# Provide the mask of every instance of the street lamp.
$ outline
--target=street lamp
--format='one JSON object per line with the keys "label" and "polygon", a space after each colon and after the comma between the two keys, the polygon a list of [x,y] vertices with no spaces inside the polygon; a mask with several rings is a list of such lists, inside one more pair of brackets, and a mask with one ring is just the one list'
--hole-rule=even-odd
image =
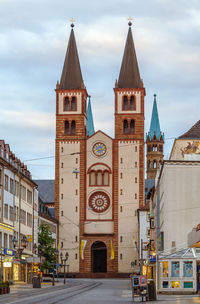
{"label": "street lamp", "polygon": [[28,241],[25,235],[24,235],[21,241],[21,244],[24,249],[26,248]]}
{"label": "street lamp", "polygon": [[36,242],[33,247],[33,253],[36,254],[37,252],[37,247]]}
{"label": "street lamp", "polygon": [[24,249],[26,248],[28,241],[25,235],[23,237],[21,240],[21,246],[20,248],[20,244],[19,242],[19,247],[16,249],[16,243],[17,245],[18,241],[15,235],[14,236],[12,240],[14,249],[15,249],[15,255],[17,252],[17,258],[21,260],[21,256]]}
{"label": "street lamp", "polygon": [[[66,284],[66,261],[68,260],[69,254],[67,251],[65,254],[65,258],[63,258],[63,254],[61,251],[60,255],[61,261],[62,266],[64,266],[64,284]],[[63,263],[64,261],[64,265]]]}

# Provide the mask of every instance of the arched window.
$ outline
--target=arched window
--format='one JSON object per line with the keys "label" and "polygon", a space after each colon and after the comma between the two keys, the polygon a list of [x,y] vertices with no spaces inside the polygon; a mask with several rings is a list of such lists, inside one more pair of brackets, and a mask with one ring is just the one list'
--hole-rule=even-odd
{"label": "arched window", "polygon": [[127,96],[123,96],[123,110],[128,110],[128,97]]}
{"label": "arched window", "polygon": [[97,185],[102,185],[102,173],[103,172],[99,171],[97,173]]}
{"label": "arched window", "polygon": [[130,110],[135,110],[135,99],[133,95],[130,97]]}
{"label": "arched window", "polygon": [[90,185],[92,186],[96,184],[96,176],[94,171],[93,170],[90,174]]}
{"label": "arched window", "polygon": [[69,135],[70,133],[69,123],[66,119],[65,124],[65,135]]}
{"label": "arched window", "polygon": [[76,134],[76,124],[75,120],[72,120],[71,125],[71,134],[74,135]]}
{"label": "arched window", "polygon": [[148,164],[148,168],[151,168],[151,161],[149,159]]}
{"label": "arched window", "polygon": [[153,151],[156,152],[157,150],[157,145],[155,145],[157,144],[153,145]]}
{"label": "arched window", "polygon": [[71,111],[76,111],[76,97],[72,97],[71,104]]}
{"label": "arched window", "polygon": [[109,172],[108,171],[104,171],[103,178],[103,183],[105,186],[109,185]]}
{"label": "arched window", "polygon": [[161,145],[159,145],[159,151],[162,152],[163,150],[163,146]]}
{"label": "arched window", "polygon": [[69,97],[65,97],[64,104],[64,110],[66,111],[70,111],[70,102]]}
{"label": "arched window", "polygon": [[133,134],[135,129],[135,121],[133,120],[131,120],[130,125],[130,133]]}
{"label": "arched window", "polygon": [[153,168],[156,169],[157,167],[157,163],[155,159],[153,162]]}
{"label": "arched window", "polygon": [[150,143],[147,147],[148,152],[152,151],[151,150],[151,146]]}
{"label": "arched window", "polygon": [[128,134],[128,122],[129,121],[125,120],[123,122],[123,130],[124,134]]}

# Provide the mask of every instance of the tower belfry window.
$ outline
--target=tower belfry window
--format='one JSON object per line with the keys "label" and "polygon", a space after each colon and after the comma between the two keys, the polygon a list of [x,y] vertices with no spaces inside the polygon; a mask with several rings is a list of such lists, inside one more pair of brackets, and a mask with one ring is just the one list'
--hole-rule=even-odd
{"label": "tower belfry window", "polygon": [[157,167],[157,163],[155,159],[153,162],[153,168],[156,169]]}
{"label": "tower belfry window", "polygon": [[134,110],[135,108],[135,99],[133,95],[130,97],[130,110]]}
{"label": "tower belfry window", "polygon": [[128,110],[128,97],[127,96],[123,96],[123,110]]}
{"label": "tower belfry window", "polygon": [[71,134],[74,135],[76,134],[76,124],[75,120],[72,120],[71,125]]}
{"label": "tower belfry window", "polygon": [[71,111],[76,111],[76,97],[72,97],[71,104]]}
{"label": "tower belfry window", "polygon": [[135,129],[135,121],[133,120],[131,120],[130,125],[130,133],[133,134]]}
{"label": "tower belfry window", "polygon": [[123,132],[124,134],[128,134],[128,122],[129,121],[125,120],[123,122]]}
{"label": "tower belfry window", "polygon": [[70,111],[70,102],[69,97],[65,97],[64,104],[64,110],[66,111]]}
{"label": "tower belfry window", "polygon": [[65,122],[65,135],[69,135],[70,133],[69,122],[67,119]]}
{"label": "tower belfry window", "polygon": [[157,144],[153,145],[153,151],[156,152],[157,150],[157,145],[155,145]]}

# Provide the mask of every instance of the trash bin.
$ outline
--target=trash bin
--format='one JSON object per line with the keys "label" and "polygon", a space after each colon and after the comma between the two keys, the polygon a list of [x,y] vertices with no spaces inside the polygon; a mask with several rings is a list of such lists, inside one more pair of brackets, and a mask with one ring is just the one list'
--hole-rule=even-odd
{"label": "trash bin", "polygon": [[157,300],[156,291],[155,282],[153,280],[149,280],[148,285],[148,297],[149,301],[155,301]]}
{"label": "trash bin", "polygon": [[40,276],[34,276],[32,280],[33,289],[34,288],[41,288],[41,280]]}

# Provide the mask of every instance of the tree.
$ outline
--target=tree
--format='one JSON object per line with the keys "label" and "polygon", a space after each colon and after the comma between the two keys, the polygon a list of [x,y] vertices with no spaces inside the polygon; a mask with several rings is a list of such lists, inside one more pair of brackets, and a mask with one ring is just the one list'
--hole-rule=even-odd
{"label": "tree", "polygon": [[54,243],[55,241],[52,236],[52,234],[48,225],[44,224],[41,224],[39,228],[38,237],[38,252],[39,256],[44,257],[45,259],[41,266],[41,270],[48,269],[52,268],[52,264],[56,264],[56,251],[54,247]]}

